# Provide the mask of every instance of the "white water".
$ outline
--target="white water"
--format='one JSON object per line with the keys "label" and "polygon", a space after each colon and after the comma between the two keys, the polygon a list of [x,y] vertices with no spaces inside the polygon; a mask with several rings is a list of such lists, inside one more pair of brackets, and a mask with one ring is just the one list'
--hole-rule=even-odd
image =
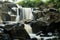
{"label": "white water", "polygon": [[31,26],[28,24],[23,24],[26,26],[24,27],[25,29],[28,33],[28,34],[32,33],[31,34],[33,33],[32,30]]}
{"label": "white water", "polygon": [[22,8],[22,12],[20,16],[20,17],[22,20],[27,19],[33,20],[33,18],[32,9],[30,8]]}
{"label": "white water", "polygon": [[38,38],[36,39],[41,40],[40,36],[38,35],[39,36],[35,36],[37,35],[32,32],[32,27],[28,24],[23,24],[26,26],[24,27],[27,32],[30,36],[32,38]]}

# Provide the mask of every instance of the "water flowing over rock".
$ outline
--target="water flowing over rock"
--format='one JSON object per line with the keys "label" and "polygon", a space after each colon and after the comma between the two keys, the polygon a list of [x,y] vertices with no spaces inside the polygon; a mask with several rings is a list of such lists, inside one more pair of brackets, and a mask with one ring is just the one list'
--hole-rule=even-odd
{"label": "water flowing over rock", "polygon": [[22,20],[27,19],[33,20],[33,19],[32,9],[30,8],[22,8],[22,12],[20,16],[20,19],[24,19]]}

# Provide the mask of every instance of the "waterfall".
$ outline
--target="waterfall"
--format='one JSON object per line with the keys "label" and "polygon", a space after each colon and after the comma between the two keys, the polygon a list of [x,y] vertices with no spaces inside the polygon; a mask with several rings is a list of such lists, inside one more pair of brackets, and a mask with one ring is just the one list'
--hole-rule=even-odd
{"label": "waterfall", "polygon": [[25,19],[29,19],[33,20],[32,8],[31,10],[31,8],[22,8],[22,12],[20,16],[20,19],[24,20]]}
{"label": "waterfall", "polygon": [[28,24],[23,24],[26,26],[24,27],[28,34],[31,33],[32,34],[33,33],[32,30],[31,26]]}

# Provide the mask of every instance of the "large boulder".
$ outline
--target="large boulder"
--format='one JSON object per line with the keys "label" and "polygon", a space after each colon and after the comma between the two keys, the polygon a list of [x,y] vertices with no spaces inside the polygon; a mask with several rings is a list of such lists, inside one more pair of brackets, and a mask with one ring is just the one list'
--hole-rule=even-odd
{"label": "large boulder", "polygon": [[33,33],[37,33],[41,31],[44,31],[44,33],[47,27],[47,24],[45,22],[39,21],[35,21],[37,22],[32,22],[31,25]]}
{"label": "large boulder", "polygon": [[7,32],[9,33],[11,38],[14,39],[26,40],[29,40],[30,38],[29,34],[28,34],[24,28],[24,24],[18,25],[18,24],[11,30]]}

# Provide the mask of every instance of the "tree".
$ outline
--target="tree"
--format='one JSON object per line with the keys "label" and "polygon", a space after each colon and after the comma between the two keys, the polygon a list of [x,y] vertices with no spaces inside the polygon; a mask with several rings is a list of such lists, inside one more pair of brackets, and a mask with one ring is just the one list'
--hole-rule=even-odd
{"label": "tree", "polygon": [[40,2],[40,0],[32,0],[34,1],[30,0],[23,0],[23,1],[18,3],[18,4],[23,6],[26,7],[38,7],[38,5]]}
{"label": "tree", "polygon": [[[23,0],[23,1],[18,3],[18,4],[23,6],[24,7],[38,7],[38,5],[43,1],[41,0]],[[49,0],[45,2],[44,1],[44,5],[50,6],[54,8],[60,9],[60,0]]]}

